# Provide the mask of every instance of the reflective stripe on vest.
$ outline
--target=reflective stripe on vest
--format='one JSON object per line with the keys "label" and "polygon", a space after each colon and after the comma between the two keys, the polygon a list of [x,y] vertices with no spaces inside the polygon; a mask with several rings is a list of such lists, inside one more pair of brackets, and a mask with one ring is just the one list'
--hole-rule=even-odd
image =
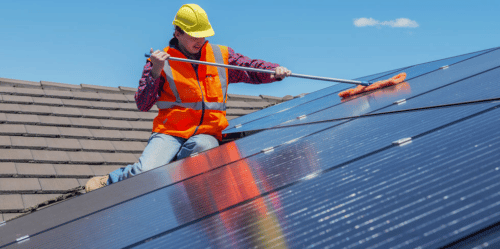
{"label": "reflective stripe on vest", "polygon": [[[172,70],[169,63],[165,63],[163,70],[164,70],[170,88],[176,98],[176,102],[162,101],[158,101],[156,106],[160,109],[166,109],[170,108],[174,106],[178,106],[195,110],[202,110],[202,102],[182,103],[176,86],[174,80]],[[223,103],[213,102],[204,102],[207,110],[213,110],[226,111],[226,105],[227,85],[226,70],[221,67],[217,67],[219,77],[221,84],[221,88],[223,99]],[[222,56],[222,51],[218,45],[211,45],[214,54],[215,62],[221,64],[225,64]]]}
{"label": "reflective stripe on vest", "polygon": [[[170,108],[174,106],[178,106],[195,110],[202,110],[203,102],[180,103],[177,102],[159,101],[158,100],[157,105],[159,109],[166,109]],[[212,110],[225,111],[226,109],[226,104],[224,103],[212,102],[204,102],[206,111],[207,110]]]}
{"label": "reflective stripe on vest", "polygon": [[[218,72],[222,90],[223,102],[227,101],[226,100],[227,86],[226,72],[225,68],[219,67],[217,67]],[[223,64],[224,64],[224,61],[222,56],[222,52],[219,46],[217,45],[211,47],[214,53],[214,56],[216,63]]]}
{"label": "reflective stripe on vest", "polygon": [[173,76],[172,70],[167,60],[167,63],[164,64],[164,68],[163,69],[166,75],[167,80],[169,84],[169,86],[174,95],[176,99],[176,103],[181,103],[181,100],[178,92],[174,81]]}

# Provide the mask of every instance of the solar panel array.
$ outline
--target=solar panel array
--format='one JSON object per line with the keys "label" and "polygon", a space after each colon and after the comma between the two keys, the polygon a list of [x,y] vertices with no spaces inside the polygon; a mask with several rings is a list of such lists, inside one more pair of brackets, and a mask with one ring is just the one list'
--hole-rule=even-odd
{"label": "solar panel array", "polygon": [[483,248],[500,244],[500,138],[500,93],[498,89],[500,73],[500,51],[496,48],[374,75],[364,79],[376,80],[396,74],[402,70],[408,73],[407,82],[341,102],[336,94],[347,86],[337,85],[241,118],[241,129],[263,131],[173,163],[0,225],[0,247],[13,248],[93,248],[97,247],[142,248],[232,248],[267,247],[420,248],[454,247],[459,248]]}

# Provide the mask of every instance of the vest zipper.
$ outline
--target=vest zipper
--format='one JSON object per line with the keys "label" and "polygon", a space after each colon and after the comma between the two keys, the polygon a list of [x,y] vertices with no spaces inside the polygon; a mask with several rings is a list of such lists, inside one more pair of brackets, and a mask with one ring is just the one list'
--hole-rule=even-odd
{"label": "vest zipper", "polygon": [[196,128],[192,136],[194,136],[198,130],[198,129],[202,124],[205,112],[204,94],[203,93],[199,79],[198,72],[198,67],[196,67],[192,64],[190,65],[192,65],[194,69],[196,74],[197,80],[200,90],[200,91],[202,95],[202,113],[199,125]]}

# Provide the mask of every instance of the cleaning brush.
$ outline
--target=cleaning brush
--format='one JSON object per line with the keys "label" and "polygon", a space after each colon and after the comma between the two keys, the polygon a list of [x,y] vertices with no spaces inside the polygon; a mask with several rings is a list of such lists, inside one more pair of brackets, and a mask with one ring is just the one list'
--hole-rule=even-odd
{"label": "cleaning brush", "polygon": [[341,92],[337,95],[343,99],[366,92],[367,92],[383,88],[390,86],[395,85],[404,81],[406,77],[406,73],[404,72],[386,80],[378,81],[368,86],[359,85],[355,88],[349,89]]}

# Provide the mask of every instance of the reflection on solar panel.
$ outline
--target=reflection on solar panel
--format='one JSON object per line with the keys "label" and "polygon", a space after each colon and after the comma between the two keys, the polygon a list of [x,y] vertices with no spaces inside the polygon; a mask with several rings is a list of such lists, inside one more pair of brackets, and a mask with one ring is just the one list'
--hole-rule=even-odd
{"label": "reflection on solar panel", "polygon": [[[306,117],[285,123],[285,116],[270,112],[260,117],[274,127],[183,160],[162,167],[0,225],[0,247],[13,248],[97,247],[140,248],[198,248],[202,247],[223,248],[278,247],[292,248],[315,247],[364,248],[437,248],[445,246],[460,248],[483,248],[500,245],[498,229],[500,221],[500,92],[497,88],[500,75],[500,50],[495,50],[451,58],[449,69],[438,69],[443,61],[414,66],[406,89],[384,89],[344,102],[332,100],[340,86],[325,95],[309,94],[316,97],[287,107],[286,115],[299,116],[305,113]],[[370,77],[384,77],[380,74]]]}

